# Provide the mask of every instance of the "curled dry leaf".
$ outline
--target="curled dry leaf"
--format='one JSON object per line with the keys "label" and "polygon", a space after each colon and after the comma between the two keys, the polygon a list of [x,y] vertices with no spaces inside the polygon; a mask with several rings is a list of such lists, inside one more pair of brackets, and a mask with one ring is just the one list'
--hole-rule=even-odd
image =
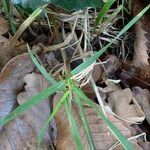
{"label": "curled dry leaf", "polygon": [[113,92],[109,94],[108,98],[108,102],[110,105],[114,113],[116,114],[123,119],[134,122],[142,122],[145,118],[145,116],[141,108],[137,103],[134,97],[133,96],[132,92],[129,88],[125,88],[127,89],[121,90],[121,89],[113,91]]}
{"label": "curled dry leaf", "polygon": [[[92,108],[85,106],[84,107],[84,108],[87,120],[89,125],[92,138],[94,144],[95,150],[100,150],[98,149],[106,150],[110,148],[111,146],[117,142],[116,138],[114,136],[109,130],[104,122],[100,119],[99,118],[93,110]],[[55,118],[57,123],[58,135],[56,149],[59,150],[75,150],[76,148],[73,137],[72,138],[71,130],[69,124],[64,106],[58,111]],[[89,150],[90,150],[89,144],[88,144],[84,129],[83,128],[80,116],[79,115],[79,111],[76,105],[73,103],[72,107],[72,111],[76,120],[78,126],[78,130],[80,134],[84,148],[84,149]],[[109,118],[113,123],[121,132],[124,136],[129,137],[131,137],[131,133],[130,129],[123,125],[125,124],[118,119],[117,119],[111,115],[109,115]],[[60,97],[61,96],[57,94],[54,98],[54,102],[56,105],[56,103]],[[136,144],[136,140],[133,142],[137,150],[138,149],[142,149]],[[122,146],[119,146],[114,149],[118,150],[123,150]]]}
{"label": "curled dry leaf", "polygon": [[[48,97],[47,99],[36,105],[31,108],[25,112],[23,116],[25,121],[33,128],[36,134],[37,135],[49,116],[51,112],[50,104],[50,100]],[[42,75],[35,73],[31,73],[33,74],[27,74],[23,79],[24,83],[26,83],[25,90],[26,91],[21,93],[17,96],[17,100],[20,105],[21,105],[26,102],[27,102],[28,99],[33,97],[34,96],[39,92],[40,92],[49,86],[48,82],[46,81]],[[56,139],[56,134],[57,136],[56,130],[55,123],[54,119],[51,124],[46,128],[44,136],[44,140],[49,142],[51,145]]]}
{"label": "curled dry leaf", "polygon": [[[134,45],[134,49],[135,53],[134,55],[133,64],[137,67],[144,67],[145,69],[149,69],[149,55],[148,55],[150,51],[150,14],[148,11],[139,22],[135,24],[135,28],[136,36]],[[149,4],[149,2],[146,3],[146,1],[138,0],[133,0],[132,2],[133,14],[136,15],[147,5],[145,4]]]}
{"label": "curled dry leaf", "polygon": [[0,35],[2,35],[6,33],[6,31],[7,33],[9,29],[8,22],[8,21],[1,16],[0,17]]}
{"label": "curled dry leaf", "polygon": [[[0,74],[0,96],[0,119],[4,117],[10,113],[14,108],[16,103],[16,98],[18,90],[19,92],[23,87],[23,77],[28,73],[32,72],[34,68],[34,66],[29,57],[27,54],[25,54],[17,56],[8,62],[6,66],[5,66]],[[2,127],[0,125],[0,131]]]}
{"label": "curled dry leaf", "polygon": [[133,93],[136,100],[141,107],[145,114],[146,118],[146,119],[150,125],[150,93],[147,89],[143,89],[139,87],[134,87],[133,89]]}

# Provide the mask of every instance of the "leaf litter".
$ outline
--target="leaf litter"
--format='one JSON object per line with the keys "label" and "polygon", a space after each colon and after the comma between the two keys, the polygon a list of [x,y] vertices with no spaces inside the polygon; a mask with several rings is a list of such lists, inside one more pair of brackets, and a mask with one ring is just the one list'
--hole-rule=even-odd
{"label": "leaf litter", "polygon": [[[32,35],[33,39],[30,43],[31,46],[41,46],[44,52],[38,52],[38,61],[43,64],[46,69],[50,72],[58,79],[63,75],[66,67],[63,61],[60,51],[65,51],[67,55],[67,63],[70,63],[72,69],[94,53],[92,50],[98,50],[105,42],[110,41],[113,36],[119,31],[114,28],[114,24],[107,21],[96,29],[100,31],[94,36],[92,21],[87,24],[82,24],[83,18],[88,16],[82,12],[76,15],[76,13],[70,15],[55,11],[46,13],[57,18],[57,22],[52,20],[53,31],[48,34],[44,27],[46,23],[41,21],[42,25],[37,22],[33,22],[36,24],[30,26],[29,31],[24,31],[22,35],[22,40],[17,39],[17,45],[22,45],[15,48],[10,42],[12,37],[8,34],[9,30],[8,23],[2,15],[0,18],[0,58],[1,62],[0,85],[0,119],[9,114],[18,106],[23,104],[30,98],[50,85],[46,80],[36,69],[27,53],[23,53],[27,51],[27,47],[21,46],[26,44]],[[150,133],[149,129],[150,125],[150,82],[149,59],[149,29],[150,25],[149,21],[149,13],[147,13],[139,22],[135,24],[135,31],[134,54],[129,53],[133,60],[123,59],[113,50],[119,49],[119,42],[114,43],[101,59],[94,63],[92,69],[87,70],[88,74],[85,78],[81,78],[82,74],[76,84],[81,87],[85,94],[95,102],[98,103],[97,96],[92,86],[91,77],[93,78],[99,93],[102,99],[107,116],[123,135],[133,143],[136,149],[150,150]],[[42,102],[28,110],[22,115],[16,118],[7,124],[0,127],[1,136],[0,137],[0,150],[23,149],[37,149],[37,136],[42,126],[52,112],[60,95],[56,94],[55,96],[51,96]],[[76,148],[64,107],[58,111],[56,116],[48,126],[45,132],[40,149],[54,149],[67,150]],[[117,149],[115,150],[123,149],[114,136],[108,129],[104,123],[94,112],[89,106],[83,105],[86,115],[95,149]],[[72,110],[77,123],[79,132],[85,149],[90,149],[81,121],[76,104],[72,101]],[[132,4],[134,16],[146,6],[138,0],[135,0],[136,5]],[[108,18],[117,22],[117,14],[113,17],[108,13]],[[92,20],[92,9],[87,13]],[[37,23],[40,27],[40,31],[36,33]],[[101,31],[101,27],[107,30],[105,32]],[[85,39],[89,36],[85,34],[89,34],[91,39]],[[148,122],[148,127],[145,126],[145,121]],[[146,133],[144,133],[143,128],[146,128]],[[75,20],[75,24],[73,26],[73,20]],[[84,25],[85,32],[82,31]],[[129,55],[126,51],[124,55]],[[21,52],[17,50],[22,49]],[[88,42],[91,40],[93,43]]]}

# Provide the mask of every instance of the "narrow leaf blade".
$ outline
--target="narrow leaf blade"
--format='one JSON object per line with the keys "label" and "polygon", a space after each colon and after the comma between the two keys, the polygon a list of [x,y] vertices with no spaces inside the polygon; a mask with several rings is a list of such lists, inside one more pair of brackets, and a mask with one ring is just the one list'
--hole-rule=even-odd
{"label": "narrow leaf blade", "polygon": [[79,96],[75,94],[75,103],[76,101],[78,108],[79,106],[79,113],[82,123],[83,127],[85,131],[88,142],[90,146],[90,149],[93,150],[94,150],[94,146],[91,135],[90,130],[87,119],[86,120],[85,112],[83,106],[83,104],[79,101],[81,101],[79,97],[77,97]]}
{"label": "narrow leaf blade", "polygon": [[133,145],[134,144],[132,144],[129,142],[127,140],[120,132],[113,124],[109,119],[107,119],[105,115],[101,112],[100,107],[97,106],[99,105],[93,104],[95,103],[91,101],[79,88],[74,85],[73,87],[73,91],[82,99],[90,106],[93,108],[93,109],[101,119],[105,122],[107,126],[110,130],[111,131],[126,150],[133,150],[135,149]]}
{"label": "narrow leaf blade", "polygon": [[83,148],[82,142],[81,141],[80,134],[79,134],[77,125],[75,120],[71,111],[71,102],[68,101],[71,99],[68,98],[66,102],[65,100],[65,106],[68,118],[71,129],[74,139],[74,140],[76,144],[77,149],[82,150]]}
{"label": "narrow leaf blade", "polygon": [[7,123],[16,117],[20,115],[25,111],[34,105],[38,104],[40,102],[44,99],[45,99],[49,96],[55,93],[56,91],[61,90],[64,88],[65,83],[66,82],[63,81],[59,82],[59,83],[52,86],[48,88],[47,88],[30,99],[25,103],[16,108],[15,110],[8,115],[2,119],[0,121],[0,126],[1,126]]}
{"label": "narrow leaf blade", "polygon": [[35,57],[33,53],[30,49],[28,45],[28,48],[29,54],[33,62],[38,69],[49,82],[54,85],[54,84],[58,83],[57,82],[51,75],[47,73],[46,69],[42,66],[41,66]]}
{"label": "narrow leaf blade", "polygon": [[51,123],[51,121],[56,114],[59,109],[63,106],[64,102],[69,95],[70,92],[68,90],[61,98],[57,103],[55,107],[56,108],[54,108],[52,113],[44,124],[40,131],[38,135],[38,144],[39,146],[41,142],[44,134],[44,132],[49,123],[50,121]]}
{"label": "narrow leaf blade", "polygon": [[150,4],[146,7],[138,14],[124,27],[116,37],[117,38],[112,39],[112,42],[109,43],[104,47],[97,52],[92,56],[78,66],[73,70],[70,72],[74,75],[77,74],[84,70],[85,69],[90,65],[102,55],[113,42],[121,36],[131,27],[150,9]]}

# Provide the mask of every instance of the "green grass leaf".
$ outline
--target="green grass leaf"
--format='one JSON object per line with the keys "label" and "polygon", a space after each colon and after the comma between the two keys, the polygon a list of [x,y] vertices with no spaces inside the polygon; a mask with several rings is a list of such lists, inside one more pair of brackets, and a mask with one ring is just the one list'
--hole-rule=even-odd
{"label": "green grass leaf", "polygon": [[87,140],[89,144],[91,150],[94,150],[94,145],[92,139],[90,130],[87,119],[86,120],[85,112],[83,107],[83,103],[82,105],[80,98],[79,99],[78,95],[74,94],[75,96],[75,101],[77,105],[79,108],[79,113],[82,123],[84,129],[86,134]]}
{"label": "green grass leaf", "polygon": [[99,13],[96,19],[96,22],[95,27],[97,27],[97,25],[101,23],[104,17],[112,5],[116,0],[108,0],[104,5],[102,8],[102,9]]}
{"label": "green grass leaf", "polygon": [[67,10],[77,10],[86,9],[87,7],[100,8],[101,8],[103,4],[103,0],[68,0],[70,1],[66,0],[61,1],[63,0],[13,0],[11,1],[15,4],[19,4],[26,8],[32,8],[34,10],[41,5],[45,4],[50,3],[63,8]]}
{"label": "green grass leaf", "polygon": [[68,98],[66,102],[65,100],[65,106],[69,122],[71,128],[72,134],[74,138],[74,140],[76,144],[77,149],[79,150],[83,150],[83,145],[81,141],[82,141],[79,133],[75,118],[74,118],[72,113],[71,110],[71,99]]}
{"label": "green grass leaf", "polygon": [[106,117],[102,112],[100,109],[100,107],[87,97],[79,88],[74,85],[73,87],[73,91],[83,100],[90,106],[93,108],[93,109],[97,114],[100,118],[101,119],[102,119],[113,134],[120,142],[124,148],[126,150],[133,150],[136,148],[126,139],[127,138],[123,136],[120,132],[113,124],[110,120],[106,118]]}
{"label": "green grass leaf", "polygon": [[63,81],[65,80],[61,81],[58,83],[48,88],[47,88],[30,99],[25,103],[21,105],[18,107],[8,115],[2,119],[0,121],[0,126],[2,126],[10,121],[16,117],[20,115],[25,111],[34,105],[35,105],[47,98],[49,96],[53,94],[58,91],[63,89],[65,85],[65,81]]}
{"label": "green grass leaf", "polygon": [[150,8],[150,4],[147,6],[139,13],[125,26],[119,33],[116,38],[116,39],[120,37],[122,35],[131,27],[145,14]]}
{"label": "green grass leaf", "polygon": [[74,75],[79,73],[85,69],[90,65],[102,55],[108,48],[112,43],[116,41],[116,39],[117,39],[121,36],[132,26],[146,13],[146,10],[147,12],[150,8],[150,4],[146,7],[138,14],[124,27],[116,37],[117,38],[112,39],[112,42],[109,43],[104,47],[97,52],[92,56],[85,61],[74,69],[75,70],[73,70],[70,72]]}
{"label": "green grass leaf", "polygon": [[5,14],[8,20],[10,29],[13,35],[16,31],[16,27],[14,23],[14,19],[12,7],[9,6],[11,5],[9,0],[2,0],[2,4],[4,9]]}
{"label": "green grass leaf", "polygon": [[68,0],[70,1],[66,0],[61,1],[63,0],[51,0],[51,3],[55,5],[57,5],[68,10],[83,10],[87,8],[88,7],[97,8],[101,8],[103,4],[103,0]]}
{"label": "green grass leaf", "polygon": [[49,123],[53,118],[56,114],[58,110],[62,107],[65,100],[68,100],[66,99],[69,95],[70,91],[67,91],[61,98],[57,103],[54,109],[53,110],[53,111],[47,120],[44,124],[40,131],[38,135],[38,146],[40,146],[40,144],[43,138],[44,132]]}
{"label": "green grass leaf", "polygon": [[30,56],[33,62],[38,69],[43,75],[51,84],[55,85],[57,82],[51,75],[47,73],[46,69],[41,65],[40,64],[35,57],[34,54],[30,49],[28,45],[27,45],[29,53]]}

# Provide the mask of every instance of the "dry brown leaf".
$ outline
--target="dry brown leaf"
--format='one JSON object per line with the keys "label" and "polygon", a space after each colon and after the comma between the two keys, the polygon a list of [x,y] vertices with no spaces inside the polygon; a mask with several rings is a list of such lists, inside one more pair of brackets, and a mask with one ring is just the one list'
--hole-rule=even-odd
{"label": "dry brown leaf", "polygon": [[[37,136],[34,130],[31,126],[27,124],[23,117],[19,117],[17,118],[16,118],[12,121],[7,124],[4,128],[3,132],[1,133],[0,140],[0,150],[37,150]],[[49,146],[47,142],[43,141],[43,143],[41,145],[40,150],[50,150]]]}
{"label": "dry brown leaf", "polygon": [[[50,104],[50,100],[48,97],[47,99],[36,105],[31,108],[25,112],[23,116],[25,121],[33,128],[36,134],[38,134],[41,128],[46,121],[49,116],[51,112]],[[25,88],[25,92],[20,93],[17,97],[17,100],[20,105],[21,105],[26,102],[27,102],[28,99],[33,97],[34,96],[39,92],[40,92],[49,86],[48,82],[46,81],[42,75],[35,73],[31,73],[33,74],[27,74],[23,79],[23,80],[26,85],[24,88]],[[46,128],[44,136],[44,140],[47,141],[52,144],[54,141],[52,140],[56,140],[56,129],[54,119],[51,124],[51,125]],[[52,132],[49,132],[50,131]]]}
{"label": "dry brown leaf", "polygon": [[[84,107],[85,111],[86,111],[86,115],[89,125],[92,137],[93,142],[95,147],[95,150],[107,150],[117,141],[113,134],[111,133],[104,122],[100,119],[90,107]],[[57,125],[58,133],[57,144],[56,146],[57,150],[75,150],[76,148],[73,138],[71,134],[71,130],[69,126],[69,124],[64,106],[58,112],[55,117]],[[85,132],[82,126],[80,116],[79,116],[77,107],[73,104],[72,110],[75,118],[77,122],[78,128],[82,141],[85,150],[90,150],[90,148],[86,138]],[[128,128],[119,120],[110,115],[109,114],[109,118],[122,133],[123,134],[127,137],[129,137],[131,136],[131,132],[129,128]],[[56,95],[54,98],[54,102],[56,103],[60,96],[61,95]],[[121,146],[114,148],[117,150],[123,150],[122,146]],[[141,149],[135,142],[136,149]]]}
{"label": "dry brown leaf", "polygon": [[1,70],[4,64],[3,62],[6,62],[5,56],[5,52],[6,53],[8,52],[4,50],[8,47],[9,43],[8,39],[7,39],[1,35],[0,36],[0,70]]}
{"label": "dry brown leaf", "polygon": [[6,31],[7,33],[9,29],[8,22],[8,21],[1,16],[0,17],[0,35],[2,35],[6,33]]}
{"label": "dry brown leaf", "polygon": [[134,87],[133,89],[133,93],[136,100],[141,107],[144,112],[146,116],[146,119],[150,125],[150,93],[147,89],[143,89],[139,87]]}
{"label": "dry brown leaf", "polygon": [[[145,69],[149,69],[149,57],[148,55],[150,51],[150,14],[148,11],[141,20],[137,23],[135,25],[136,39],[135,37],[134,49],[135,53],[134,55],[133,64],[137,67],[144,67]],[[142,11],[147,4],[149,4],[148,1],[146,5],[146,1],[138,0],[133,0],[132,2],[133,14],[136,15],[141,11]]]}
{"label": "dry brown leaf", "polygon": [[113,55],[109,55],[105,58],[106,60],[106,61],[103,65],[105,69],[106,70],[104,70],[106,74],[108,77],[109,78],[113,78],[115,73],[116,73],[116,72],[121,66],[121,64],[120,60],[116,57],[118,56]]}
{"label": "dry brown leaf", "polygon": [[[9,61],[0,74],[0,110],[0,119],[7,115],[11,112],[14,107],[16,103],[16,98],[18,90],[19,92],[23,87],[23,77],[28,73],[32,72],[34,68],[34,66],[29,57],[27,54],[23,54],[23,55],[16,56],[16,57]],[[0,131],[1,129],[3,127],[0,127]]]}
{"label": "dry brown leaf", "polygon": [[150,150],[150,142],[138,142],[138,143],[143,149],[144,150]]}
{"label": "dry brown leaf", "polygon": [[120,117],[126,120],[136,122],[140,122],[144,120],[145,118],[145,116],[142,110],[138,104],[136,102],[134,97],[133,96],[132,91],[128,88],[127,88],[123,90],[120,89],[113,92],[109,94],[108,101],[109,104],[111,105],[112,111]]}

